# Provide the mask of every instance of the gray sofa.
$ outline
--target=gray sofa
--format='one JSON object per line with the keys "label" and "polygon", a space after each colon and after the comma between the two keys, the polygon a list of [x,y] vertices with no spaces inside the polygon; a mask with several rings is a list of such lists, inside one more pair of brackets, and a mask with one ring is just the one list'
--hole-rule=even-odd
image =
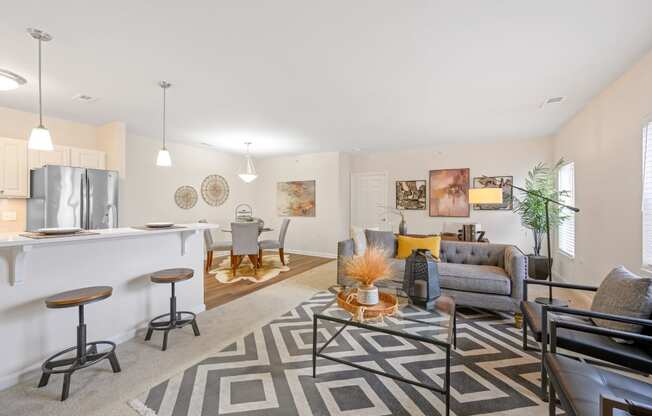
{"label": "gray sofa", "polygon": [[[476,307],[512,313],[519,311],[519,304],[522,298],[523,280],[527,278],[527,257],[514,245],[464,242],[441,240],[440,261],[437,266],[442,292],[454,298],[458,305]],[[338,242],[337,282],[343,286],[353,286],[356,281],[347,277],[344,270],[344,260],[354,255],[354,241],[351,239]],[[378,287],[401,287],[404,275],[405,260],[390,258],[392,269],[391,278],[378,283]]]}

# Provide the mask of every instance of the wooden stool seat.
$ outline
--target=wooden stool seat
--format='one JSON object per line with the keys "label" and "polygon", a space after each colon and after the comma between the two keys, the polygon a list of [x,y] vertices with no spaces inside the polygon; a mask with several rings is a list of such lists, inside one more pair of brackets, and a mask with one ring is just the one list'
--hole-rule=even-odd
{"label": "wooden stool seat", "polygon": [[183,281],[191,279],[194,275],[193,269],[185,268],[175,268],[171,269],[168,269],[155,272],[150,276],[150,280],[154,283],[170,283]]}
{"label": "wooden stool seat", "polygon": [[108,286],[95,286],[93,287],[87,287],[68,291],[56,294],[45,299],[46,306],[49,308],[62,308],[79,306],[105,299],[112,295],[112,287]]}

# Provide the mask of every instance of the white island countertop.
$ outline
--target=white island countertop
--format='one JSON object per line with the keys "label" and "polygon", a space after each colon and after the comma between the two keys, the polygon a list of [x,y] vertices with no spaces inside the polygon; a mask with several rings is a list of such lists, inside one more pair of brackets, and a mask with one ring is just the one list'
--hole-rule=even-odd
{"label": "white island countertop", "polygon": [[128,227],[120,228],[93,230],[87,230],[93,233],[77,235],[67,235],[45,238],[33,238],[22,236],[18,233],[6,233],[0,234],[0,254],[8,254],[9,262],[9,279],[12,285],[20,284],[25,280],[26,270],[26,255],[36,249],[62,245],[98,242],[105,240],[111,240],[144,237],[175,233],[179,234],[180,252],[181,256],[185,256],[187,249],[187,242],[189,238],[203,230],[219,228],[219,224],[201,223],[193,223],[191,224],[176,224],[174,228],[148,229],[141,229]]}
{"label": "white island countertop", "polygon": [[107,229],[87,230],[94,234],[70,235],[64,235],[56,237],[44,238],[31,238],[19,235],[22,233],[0,233],[0,248],[24,246],[48,245],[66,243],[73,243],[103,239],[125,238],[168,233],[173,233],[196,232],[200,230],[219,228],[219,224],[199,223],[193,223],[191,224],[176,224],[176,228],[164,228],[147,230],[128,227]]}

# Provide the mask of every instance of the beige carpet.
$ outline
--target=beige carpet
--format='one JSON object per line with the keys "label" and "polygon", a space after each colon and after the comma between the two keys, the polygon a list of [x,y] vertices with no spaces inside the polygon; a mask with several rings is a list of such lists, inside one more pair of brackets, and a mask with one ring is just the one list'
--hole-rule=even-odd
{"label": "beige carpet", "polygon": [[209,271],[221,283],[233,283],[244,280],[256,283],[267,281],[279,275],[280,273],[290,271],[288,265],[290,261],[290,255],[284,255],[286,265],[282,264],[278,255],[273,255],[267,255],[263,256],[262,265],[256,270],[251,262],[249,258],[245,258],[236,270],[236,275],[234,276],[229,258],[222,260],[217,267]]}
{"label": "beige carpet", "polygon": [[[234,339],[250,332],[254,328],[265,324],[309,298],[317,292],[328,288],[336,282],[336,262],[329,262],[299,275],[262,289],[198,315],[198,322],[202,335],[195,338],[190,328],[171,332],[167,352],[160,351],[160,343],[144,343],[144,331],[140,331],[138,337],[118,346],[118,354],[123,371],[117,375],[111,372],[108,363],[80,371],[72,377],[70,398],[65,402],[58,401],[61,387],[61,377],[53,376],[47,387],[41,389],[35,388],[39,378],[36,373],[28,380],[0,393],[0,416],[70,416],[85,415],[130,416],[135,412],[126,404],[134,395],[147,390],[229,345]],[[528,416],[546,416],[546,406],[537,406],[528,411]],[[523,415],[523,409],[491,416]],[[534,291],[533,296],[537,296],[546,292]],[[93,337],[92,327],[88,336]],[[74,327],[70,335],[74,337]]]}

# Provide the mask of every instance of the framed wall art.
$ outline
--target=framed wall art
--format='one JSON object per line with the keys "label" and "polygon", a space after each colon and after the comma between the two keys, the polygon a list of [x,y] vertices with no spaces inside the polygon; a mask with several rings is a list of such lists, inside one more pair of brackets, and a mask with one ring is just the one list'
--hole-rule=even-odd
{"label": "framed wall art", "polygon": [[426,199],[427,189],[426,180],[404,180],[402,181],[396,181],[396,209],[403,210],[426,210]]}
{"label": "framed wall art", "polygon": [[468,199],[468,192],[470,181],[470,173],[468,168],[452,169],[431,170],[429,181],[429,215],[432,217],[468,217],[470,214],[470,207]]}

